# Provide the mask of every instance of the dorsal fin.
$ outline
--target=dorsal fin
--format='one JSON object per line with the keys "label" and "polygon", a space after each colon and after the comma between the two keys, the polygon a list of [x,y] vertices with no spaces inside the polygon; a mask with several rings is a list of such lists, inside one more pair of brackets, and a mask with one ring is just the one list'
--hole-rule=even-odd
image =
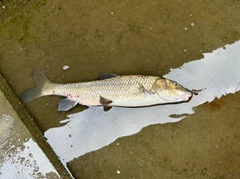
{"label": "dorsal fin", "polygon": [[102,73],[100,76],[100,80],[111,78],[118,76],[119,76],[119,75],[112,73]]}

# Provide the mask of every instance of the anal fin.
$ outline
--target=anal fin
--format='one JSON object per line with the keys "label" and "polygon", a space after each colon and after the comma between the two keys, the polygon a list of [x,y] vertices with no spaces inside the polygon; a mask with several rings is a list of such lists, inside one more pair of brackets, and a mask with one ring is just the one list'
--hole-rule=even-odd
{"label": "anal fin", "polygon": [[59,103],[58,107],[58,111],[67,111],[71,109],[77,105],[79,103],[77,101],[73,101],[68,99],[69,98],[64,98],[66,99],[62,99]]}
{"label": "anal fin", "polygon": [[105,112],[109,111],[112,107],[113,106],[104,106],[103,108],[104,112]]}

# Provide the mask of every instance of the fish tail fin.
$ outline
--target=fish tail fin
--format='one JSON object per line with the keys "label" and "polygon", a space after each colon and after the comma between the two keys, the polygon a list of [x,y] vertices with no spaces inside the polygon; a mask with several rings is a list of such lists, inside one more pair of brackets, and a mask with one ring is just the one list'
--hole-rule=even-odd
{"label": "fish tail fin", "polygon": [[50,94],[43,93],[44,89],[43,90],[44,86],[48,83],[48,84],[52,83],[47,79],[45,75],[39,71],[35,69],[33,72],[33,76],[34,86],[33,88],[28,89],[22,93],[20,97],[23,102],[27,102],[40,97],[43,96],[48,95]]}

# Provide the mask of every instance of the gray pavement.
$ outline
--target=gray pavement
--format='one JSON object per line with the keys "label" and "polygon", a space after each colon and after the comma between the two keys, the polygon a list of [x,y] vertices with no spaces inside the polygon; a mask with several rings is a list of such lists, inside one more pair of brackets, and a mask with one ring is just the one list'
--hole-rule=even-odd
{"label": "gray pavement", "polygon": [[[140,1],[76,1],[47,0],[43,1],[0,1],[0,72],[7,80],[11,87],[18,96],[25,90],[33,86],[32,72],[34,68],[43,72],[52,82],[65,83],[85,81],[97,79],[102,72],[109,72],[121,74],[139,74],[163,76],[174,69],[198,59],[202,59],[204,54],[208,55],[218,48],[234,43],[240,39],[240,1]],[[107,143],[100,149],[74,156],[67,161],[64,156],[72,154],[70,150],[79,152],[78,148],[86,148],[86,142],[94,145],[104,141],[97,138],[101,135],[106,140],[110,135],[105,131],[106,135],[98,132],[94,126],[106,124],[105,118],[90,118],[97,112],[79,105],[71,111],[62,113],[57,110],[57,105],[61,97],[54,96],[44,97],[25,104],[27,111],[7,87],[4,82],[0,87],[12,107],[16,111],[20,119],[8,112],[4,111],[4,115],[0,114],[1,126],[6,126],[1,137],[3,148],[9,153],[0,155],[5,159],[14,158],[10,153],[14,149],[22,152],[35,142],[42,150],[52,165],[61,177],[70,177],[42,136],[43,132],[54,150],[66,165],[76,179],[103,178],[158,178],[162,179],[175,178],[222,178],[231,179],[240,178],[240,119],[240,93],[229,94],[206,102],[192,109],[193,114],[189,115],[172,110],[171,118],[186,118],[178,123],[157,124],[151,125],[148,122],[152,115],[164,119],[161,113],[151,113],[140,120],[148,126],[134,135],[117,138],[112,144]],[[208,72],[219,72],[221,76],[207,76],[205,65],[213,65],[208,59],[206,63],[197,66],[201,73],[198,77],[193,75],[194,69],[189,70],[188,80],[179,81],[183,86],[199,89],[206,87],[206,81],[212,80],[214,84],[223,84],[213,91],[213,86],[208,86],[214,93],[233,91],[239,89],[239,75],[235,76],[237,84],[227,77],[234,72],[233,68],[229,68],[219,60],[222,56],[217,55],[218,67],[214,65]],[[26,130],[30,132],[29,137],[23,137],[19,150],[14,148],[18,141],[7,144],[11,139],[15,129],[14,124],[18,119],[25,127],[16,133],[20,136],[20,131]],[[30,166],[41,161],[34,159],[35,163],[18,155],[14,162],[20,162],[22,166]],[[77,136],[85,137],[79,132],[82,128],[92,134],[92,140],[84,133],[87,139],[82,144]],[[233,58],[239,57],[239,52],[226,56],[228,63],[232,64]],[[81,111],[80,115],[89,114],[80,120],[68,118]],[[120,128],[129,122],[128,118],[115,127],[121,132],[127,128]],[[208,90],[204,90],[190,101],[201,99],[202,94],[211,95]],[[40,176],[45,177],[50,171],[36,168]],[[119,113],[115,113],[116,119],[109,121],[113,124],[120,120]],[[65,134],[64,143],[59,142],[61,134]],[[106,113],[101,112],[102,116],[112,114],[113,109]],[[24,152],[28,156],[33,156],[37,152]],[[182,74],[182,70],[179,75],[172,76],[175,81]],[[45,134],[57,136],[50,142],[49,136]],[[11,170],[1,173],[8,174],[19,170]],[[79,125],[74,125],[75,131],[70,125],[77,121]],[[34,120],[28,115],[28,110],[34,116]],[[65,65],[69,66],[69,70],[62,70]],[[131,126],[139,125],[140,119]],[[239,70],[240,65],[235,65],[234,69]],[[18,175],[17,178],[27,178],[23,175]],[[81,120],[88,126],[80,125]],[[114,136],[116,130],[110,128]],[[25,168],[18,171],[24,174]],[[198,81],[201,77],[206,80]],[[194,86],[197,82],[201,86]],[[136,115],[129,112],[129,116]]]}
{"label": "gray pavement", "polygon": [[0,178],[8,179],[15,178],[32,178],[71,178],[69,174],[59,160],[55,154],[51,149],[43,136],[41,132],[36,125],[31,117],[22,105],[13,92],[9,87],[6,82],[4,78],[0,75],[0,143]]}

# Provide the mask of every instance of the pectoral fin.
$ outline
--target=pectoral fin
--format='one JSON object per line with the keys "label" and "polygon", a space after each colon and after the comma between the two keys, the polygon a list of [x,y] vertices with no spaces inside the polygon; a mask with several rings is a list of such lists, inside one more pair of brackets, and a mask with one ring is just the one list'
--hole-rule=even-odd
{"label": "pectoral fin", "polygon": [[139,89],[140,91],[146,93],[144,94],[149,95],[156,94],[152,91],[148,90],[142,85],[140,85]]}
{"label": "pectoral fin", "polygon": [[78,102],[70,100],[67,98],[64,99],[59,102],[58,109],[58,111],[67,111],[71,109],[77,105],[78,103]]}
{"label": "pectoral fin", "polygon": [[106,106],[110,104],[111,102],[112,104],[112,101],[101,96],[100,97],[99,101],[101,105],[102,104],[104,106]]}

